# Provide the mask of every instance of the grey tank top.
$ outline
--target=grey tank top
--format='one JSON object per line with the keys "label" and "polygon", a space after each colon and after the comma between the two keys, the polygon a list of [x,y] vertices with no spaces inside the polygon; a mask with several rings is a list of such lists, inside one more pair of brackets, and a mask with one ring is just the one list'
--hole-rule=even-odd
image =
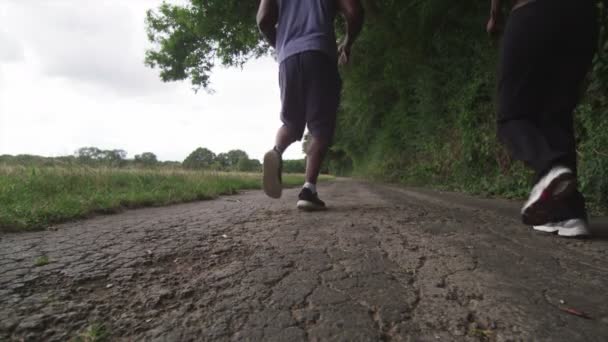
{"label": "grey tank top", "polygon": [[279,17],[277,29],[277,44],[276,44],[279,63],[291,56],[306,51],[320,51],[327,54],[331,59],[337,59],[337,49],[336,38],[334,28],[334,22],[337,11],[336,0],[277,0],[279,8]]}

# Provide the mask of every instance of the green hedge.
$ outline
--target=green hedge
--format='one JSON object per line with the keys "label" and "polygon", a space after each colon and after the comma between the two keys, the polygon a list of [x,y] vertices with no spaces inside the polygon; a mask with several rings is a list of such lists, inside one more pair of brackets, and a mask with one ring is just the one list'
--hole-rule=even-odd
{"label": "green hedge", "polygon": [[[529,172],[519,163],[513,162],[496,138],[495,115],[496,72],[498,56],[498,43],[490,40],[484,30],[490,3],[473,0],[451,1],[447,0],[399,1],[380,0],[367,7],[368,19],[366,28],[354,52],[353,63],[344,73],[344,94],[337,135],[329,163],[331,170],[337,173],[352,173],[370,178],[484,194],[511,197],[524,197],[529,189]],[[608,88],[608,63],[598,56],[584,102],[578,110],[577,117],[582,188],[596,211],[605,211],[608,205],[608,106],[606,99]]]}

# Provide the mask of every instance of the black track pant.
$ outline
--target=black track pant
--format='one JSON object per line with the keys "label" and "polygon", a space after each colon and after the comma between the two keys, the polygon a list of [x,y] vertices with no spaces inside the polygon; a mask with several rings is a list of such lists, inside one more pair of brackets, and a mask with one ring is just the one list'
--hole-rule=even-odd
{"label": "black track pant", "polygon": [[[570,166],[576,173],[577,161],[573,121],[573,113],[580,99],[584,79],[591,65],[597,44],[598,28],[596,3],[592,0],[537,0],[512,12],[506,27],[502,48],[499,81],[498,136],[509,149],[513,157],[524,162],[535,170],[537,179],[541,177],[555,165]],[[554,221],[576,218],[586,218],[584,198],[580,193],[575,193],[561,211],[555,214]]]}

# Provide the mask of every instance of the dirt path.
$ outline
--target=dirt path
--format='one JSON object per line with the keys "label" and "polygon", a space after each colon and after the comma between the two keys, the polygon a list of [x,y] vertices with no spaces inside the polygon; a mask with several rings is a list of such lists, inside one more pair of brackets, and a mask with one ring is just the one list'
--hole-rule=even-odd
{"label": "dirt path", "polygon": [[[325,213],[305,214],[293,210],[296,190],[287,190],[282,201],[271,201],[257,191],[213,201],[155,209],[143,209],[60,226],[53,231],[0,236],[0,340],[65,341],[84,332],[92,325],[102,324],[111,340],[138,341],[266,340],[270,341],[327,340],[362,341],[394,340],[429,341],[527,340],[548,341],[608,341],[608,227],[600,228],[598,239],[584,241],[566,240],[533,232],[518,223],[515,204],[503,201],[481,201],[458,195],[423,192],[340,180],[322,187],[323,195],[333,208]],[[586,311],[592,320],[561,312],[560,306]]]}

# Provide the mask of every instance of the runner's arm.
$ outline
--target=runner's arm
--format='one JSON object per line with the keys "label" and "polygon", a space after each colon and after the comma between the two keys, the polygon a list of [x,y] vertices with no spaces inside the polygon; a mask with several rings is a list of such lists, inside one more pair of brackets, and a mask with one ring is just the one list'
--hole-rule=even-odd
{"label": "runner's arm", "polygon": [[491,35],[497,34],[500,30],[501,20],[502,11],[501,13],[501,4],[502,0],[491,0],[491,7],[490,18],[487,25],[486,30]]}
{"label": "runner's arm", "polygon": [[360,0],[337,0],[339,10],[345,18],[346,24],[346,36],[344,42],[338,47],[339,59],[339,64],[341,65],[348,64],[350,60],[350,55],[352,46],[363,28],[364,20],[364,10]]}
{"label": "runner's arm", "polygon": [[364,10],[360,0],[337,0],[339,10],[345,18],[346,22],[346,36],[343,45],[350,49],[354,43],[361,31],[363,27],[364,21]]}
{"label": "runner's arm", "polygon": [[496,19],[500,15],[501,7],[500,9],[502,0],[491,0],[491,10],[490,17]]}
{"label": "runner's arm", "polygon": [[269,44],[274,48],[276,48],[276,40],[277,32],[276,27],[278,20],[279,9],[278,8],[277,0],[261,0],[260,6],[258,10],[257,17],[257,21],[258,27],[260,31]]}

